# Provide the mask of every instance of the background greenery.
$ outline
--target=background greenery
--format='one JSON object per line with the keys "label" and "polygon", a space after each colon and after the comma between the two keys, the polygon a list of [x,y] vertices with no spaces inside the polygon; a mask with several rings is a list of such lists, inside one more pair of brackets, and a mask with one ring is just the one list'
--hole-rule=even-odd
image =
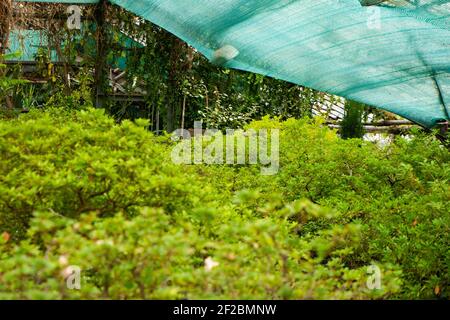
{"label": "background greenery", "polygon": [[[203,120],[205,126],[222,128],[239,128],[252,121],[267,115],[280,117],[284,119],[311,116],[313,107],[317,108],[327,99],[332,101],[337,98],[314,90],[264,76],[233,70],[228,70],[212,64],[194,49],[164,30],[116,6],[108,5],[105,14],[106,28],[101,31],[94,27],[96,13],[93,7],[83,7],[83,24],[81,30],[68,30],[66,24],[66,6],[28,3],[17,14],[14,28],[27,30],[31,28],[37,29],[42,37],[35,46],[39,46],[34,58],[36,64],[33,72],[28,72],[27,77],[39,81],[16,87],[10,93],[16,114],[24,109],[58,107],[64,106],[76,109],[85,104],[100,105],[117,120],[144,118],[149,119],[151,130],[158,133],[164,131],[171,132],[179,127],[193,128],[194,121]],[[122,97],[118,100],[112,97],[116,93],[108,81],[111,68],[125,72],[122,88],[128,96]],[[25,67],[19,64],[8,69],[8,76],[17,78],[24,73]],[[387,116],[382,112],[367,108],[363,111],[381,117]],[[137,93],[143,93],[142,101],[135,101],[129,97]],[[0,96],[0,105],[6,105],[5,98]],[[98,48],[98,40],[102,40],[102,48]],[[96,96],[97,92],[102,93],[101,97]]]}

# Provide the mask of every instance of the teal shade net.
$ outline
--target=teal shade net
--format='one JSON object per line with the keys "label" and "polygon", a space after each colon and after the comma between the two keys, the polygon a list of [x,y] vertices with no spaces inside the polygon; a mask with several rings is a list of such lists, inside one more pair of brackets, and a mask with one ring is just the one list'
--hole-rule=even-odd
{"label": "teal shade net", "polygon": [[[47,36],[45,31],[33,30],[11,30],[9,38],[9,47],[6,53],[9,54],[13,54],[17,53],[18,55],[9,59],[9,61],[22,62],[36,61],[40,48],[47,55],[52,63],[62,62],[57,53],[48,42]],[[115,44],[123,47],[123,55],[119,57],[112,57],[107,59],[108,64],[114,68],[126,69],[128,65],[128,58],[127,49],[138,48],[143,48],[142,44],[120,32],[115,32],[113,35]],[[96,43],[93,37],[84,39],[89,45],[86,47],[87,55],[94,57],[96,53]],[[77,35],[74,39],[76,41],[81,41],[81,35]],[[65,42],[61,42],[61,47],[64,51]],[[86,28],[90,26],[82,26]]]}
{"label": "teal shade net", "polygon": [[442,0],[393,0],[389,1],[373,0],[111,0],[111,2],[156,24],[186,41],[211,60],[229,67],[262,74],[344,97],[390,111],[427,127],[433,127],[441,120],[449,120],[450,104],[450,2]]}
{"label": "teal shade net", "polygon": [[[45,49],[48,53],[48,47],[49,47],[47,39],[45,32],[43,32],[36,30],[14,30],[10,32],[9,41],[9,48],[6,53],[21,53],[15,60],[24,62],[29,61],[33,61],[35,60],[40,48]],[[55,50],[50,50],[50,59],[53,61],[57,61],[57,55]]]}

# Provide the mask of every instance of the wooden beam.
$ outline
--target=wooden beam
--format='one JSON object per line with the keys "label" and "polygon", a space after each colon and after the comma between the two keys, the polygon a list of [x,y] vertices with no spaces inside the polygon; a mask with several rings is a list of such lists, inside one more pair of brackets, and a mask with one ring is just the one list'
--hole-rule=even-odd
{"label": "wooden beam", "polygon": [[[363,125],[368,126],[382,127],[387,126],[401,126],[403,125],[410,126],[414,125],[414,123],[408,120],[381,120],[383,121],[379,121],[373,122],[363,123]],[[340,124],[340,121],[328,121],[327,124],[338,125]]]}
{"label": "wooden beam", "polygon": [[[409,131],[414,128],[418,128],[419,127],[415,125],[393,126],[371,126],[367,125],[362,127],[366,133],[380,133],[397,134],[401,134]],[[329,124],[328,127],[332,129],[336,129],[340,130],[342,126],[335,124]]]}

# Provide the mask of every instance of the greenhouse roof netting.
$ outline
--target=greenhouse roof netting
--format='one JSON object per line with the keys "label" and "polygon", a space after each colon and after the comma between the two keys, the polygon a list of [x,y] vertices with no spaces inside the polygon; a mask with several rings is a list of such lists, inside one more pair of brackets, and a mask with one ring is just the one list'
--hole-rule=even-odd
{"label": "greenhouse roof netting", "polygon": [[[228,67],[259,73],[351,99],[393,112],[427,127],[434,127],[438,121],[450,120],[450,1],[444,0],[218,0],[110,0],[115,4],[156,24],[184,40],[210,59]],[[92,3],[96,0],[43,1],[45,2]]]}
{"label": "greenhouse roof netting", "polygon": [[[20,56],[11,58],[10,61],[17,62],[26,62],[35,61],[39,55],[39,50],[44,49],[48,53],[49,45],[46,32],[41,30],[13,30],[10,32],[9,43],[9,48],[8,53],[13,53],[20,52]],[[119,32],[120,33],[115,33],[116,39],[115,41],[122,44],[126,49],[135,48],[140,48],[144,45],[138,42],[124,34]],[[128,57],[124,56],[116,57],[106,60],[111,67],[123,69],[127,68]],[[50,50],[50,61],[54,63],[61,62],[60,58],[57,54],[56,50]],[[95,47],[95,39],[87,39],[91,44],[92,51],[89,52],[89,55],[95,55],[96,48]],[[65,48],[65,43],[61,42],[61,47]]]}

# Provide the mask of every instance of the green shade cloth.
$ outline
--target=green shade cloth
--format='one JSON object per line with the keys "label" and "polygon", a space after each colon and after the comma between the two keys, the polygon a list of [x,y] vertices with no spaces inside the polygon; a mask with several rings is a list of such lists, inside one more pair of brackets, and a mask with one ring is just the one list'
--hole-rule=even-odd
{"label": "green shade cloth", "polygon": [[449,120],[450,98],[450,2],[442,0],[264,0],[111,0],[111,2],[160,26],[184,40],[213,61],[222,62],[224,66],[259,73],[358,101],[395,113],[427,127],[434,127],[438,121]]}
{"label": "green shade cloth", "polygon": [[[49,58],[52,63],[61,62],[55,50],[49,50],[49,46],[47,36],[45,31],[33,30],[12,30],[9,39],[9,48],[6,53],[19,53],[19,56],[11,58],[10,61],[21,62],[26,62],[35,61],[39,53],[39,49],[43,49],[46,54],[50,54]],[[129,59],[127,49],[138,48],[144,47],[141,43],[137,42],[124,34],[115,32],[113,36],[116,44],[123,47],[123,56],[108,58],[107,61],[110,67],[115,68],[119,68],[123,70],[127,68]],[[90,56],[94,56],[96,53],[95,40],[94,38],[83,39],[89,43],[87,51]],[[78,41],[82,40],[79,35],[74,38]],[[64,49],[65,43],[61,43],[61,48]]]}
{"label": "green shade cloth", "polygon": [[[10,32],[9,43],[9,48],[8,53],[13,53],[20,52],[20,56],[13,60],[20,61],[33,61],[35,60],[40,48],[44,49],[48,54],[48,43],[45,31],[31,30],[14,30]],[[57,61],[57,55],[55,50],[51,50],[51,61]]]}

